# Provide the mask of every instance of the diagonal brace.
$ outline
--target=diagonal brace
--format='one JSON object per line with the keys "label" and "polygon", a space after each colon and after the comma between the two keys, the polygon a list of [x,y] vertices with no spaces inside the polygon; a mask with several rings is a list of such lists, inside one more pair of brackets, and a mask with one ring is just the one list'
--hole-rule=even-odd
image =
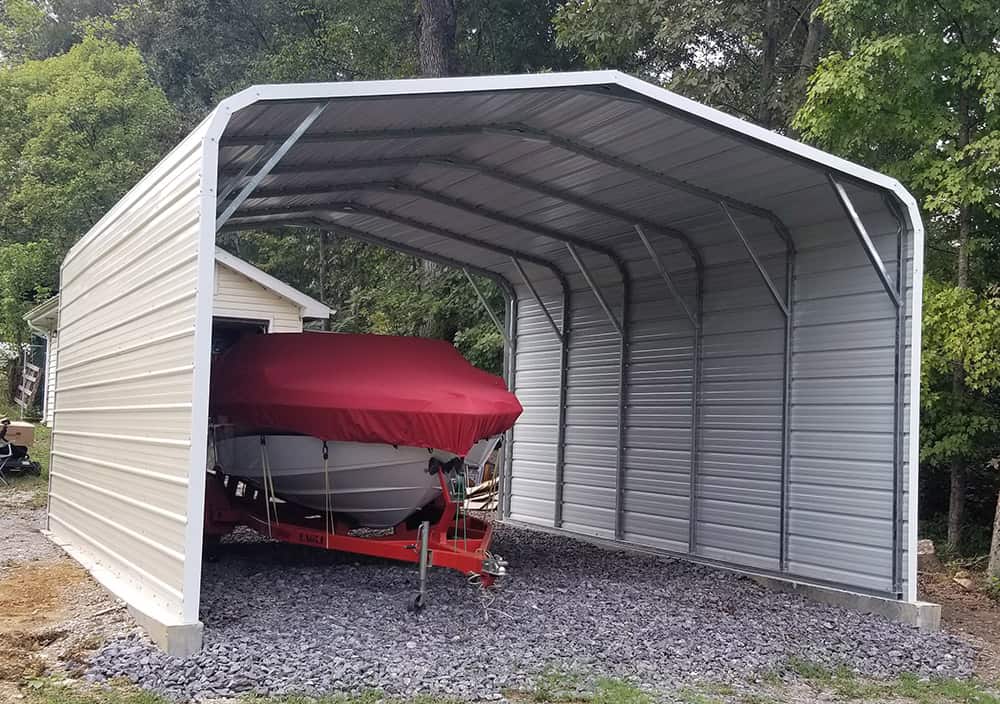
{"label": "diagonal brace", "polygon": [[901,307],[901,297],[890,277],[874,244],[843,185],[836,180],[832,174],[827,174],[828,179],[837,195],[842,206],[851,223],[852,227],[860,241],[867,257],[874,268],[883,287],[897,309]]}
{"label": "diagonal brace", "polygon": [[299,139],[328,106],[329,102],[316,106],[277,149],[258,171],[237,194],[216,221],[216,233],[221,228],[257,187],[261,182],[296,143]]}
{"label": "diagonal brace", "polygon": [[765,283],[776,303],[784,315],[786,319],[790,316],[788,306],[777,289],[767,272],[756,253],[753,249],[741,228],[732,215],[731,211],[724,201],[719,202],[720,207],[732,225],[748,254]]}
{"label": "diagonal brace", "polygon": [[462,271],[476,295],[478,299],[503,339],[505,344],[509,346],[510,342],[509,338],[503,325],[488,303],[485,297],[482,293],[469,272],[467,268],[463,267]]}
{"label": "diagonal brace", "polygon": [[537,290],[527,275],[520,261],[515,257],[511,257],[511,261],[518,272],[523,282],[546,317],[557,338],[564,343],[564,336],[555,322],[549,310],[542,300]]}
{"label": "diagonal brace", "polygon": [[565,242],[567,249],[580,271],[584,279],[597,299],[599,304],[614,327],[620,336],[624,337],[624,331],[621,323],[610,307],[605,297],[593,278],[591,273],[581,258],[575,246],[569,242]]}
{"label": "diagonal brace", "polygon": [[664,265],[658,253],[656,252],[641,225],[635,223],[634,228],[649,254],[656,267],[664,281],[669,291],[679,304],[695,329],[701,327],[699,322],[686,303]]}

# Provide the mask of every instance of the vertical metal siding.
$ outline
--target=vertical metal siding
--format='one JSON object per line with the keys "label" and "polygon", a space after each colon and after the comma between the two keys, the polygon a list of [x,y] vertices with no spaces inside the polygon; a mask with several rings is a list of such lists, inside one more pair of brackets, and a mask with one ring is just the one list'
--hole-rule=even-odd
{"label": "vertical metal siding", "polygon": [[[859,588],[883,592],[892,592],[893,527],[892,522],[893,483],[894,309],[848,223],[835,220],[805,229],[800,235],[796,285],[796,311],[793,344],[791,463],[789,507],[789,569],[796,576],[847,583]],[[896,276],[895,225],[884,214],[878,221],[869,214],[865,219],[887,269]]]}
{"label": "vertical metal siding", "polygon": [[189,515],[188,487],[191,446],[195,305],[198,282],[199,207],[202,142],[200,129],[187,138],[101,220],[69,254],[61,271],[59,378],[51,471],[49,527],[54,538],[96,572],[116,594],[165,623],[183,622],[185,556],[187,522],[201,520],[200,514]]}
{"label": "vertical metal siding", "polygon": [[[515,288],[518,299],[516,307],[515,382],[514,390],[524,409],[512,433],[512,468],[510,506],[510,517],[516,520],[552,527],[554,519],[556,446],[558,437],[560,360],[559,343],[543,311],[524,286],[520,285]],[[563,324],[562,295],[558,282],[549,274],[540,274],[538,269],[526,266],[527,272],[547,309],[557,324]]]}
{"label": "vertical metal siding", "polygon": [[[692,325],[677,302],[669,294],[662,279],[649,262],[641,258],[644,253],[635,252],[636,259],[631,268],[634,282],[633,303],[630,313],[630,353],[625,464],[624,541],[679,552],[687,552],[689,532],[693,359],[694,338]],[[679,291],[693,311],[695,305],[697,280],[692,270],[671,273]],[[678,256],[664,255],[669,267],[678,265]],[[679,263],[687,265],[687,256],[682,256]]]}
{"label": "vertical metal siding", "polygon": [[[621,338],[579,271],[572,268],[568,280],[573,293],[574,304],[569,316],[571,332],[568,351],[566,438],[563,498],[563,527],[571,531],[603,538],[615,538],[618,438],[618,418]],[[607,258],[590,252],[581,252],[581,256],[618,319],[622,319],[622,285],[618,273]]]}
{"label": "vertical metal siding", "polygon": [[[768,569],[779,568],[784,318],[734,230],[728,230],[728,242],[706,249],[705,291],[696,505],[695,552],[700,556],[746,566]],[[785,247],[767,223],[741,219],[740,224],[775,286],[783,290]]]}

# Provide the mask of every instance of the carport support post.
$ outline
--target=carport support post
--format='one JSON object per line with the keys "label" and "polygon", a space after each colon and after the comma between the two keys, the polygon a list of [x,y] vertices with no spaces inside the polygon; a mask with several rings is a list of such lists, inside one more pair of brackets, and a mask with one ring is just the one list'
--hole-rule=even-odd
{"label": "carport support post", "polygon": [[903,414],[903,347],[905,343],[903,300],[904,288],[903,268],[902,222],[894,208],[890,208],[898,222],[897,253],[897,280],[894,284],[889,276],[881,257],[845,188],[832,174],[828,172],[827,177],[837,196],[848,219],[895,310],[893,421],[893,504],[892,537],[893,550],[892,561],[892,588],[897,597],[902,597],[902,506],[903,492],[902,449],[901,445]]}

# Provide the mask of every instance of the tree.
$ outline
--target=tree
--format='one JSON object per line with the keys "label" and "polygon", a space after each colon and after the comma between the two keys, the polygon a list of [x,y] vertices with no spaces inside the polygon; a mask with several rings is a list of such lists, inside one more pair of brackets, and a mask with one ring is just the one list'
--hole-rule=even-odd
{"label": "tree", "polygon": [[51,296],[55,292],[52,284],[56,279],[59,260],[54,246],[49,240],[41,239],[33,242],[23,243],[7,243],[2,246],[3,265],[0,269],[0,339],[12,343],[18,348],[29,341],[29,334],[23,316],[33,307]]}
{"label": "tree", "polygon": [[153,85],[137,50],[89,37],[65,54],[41,61],[29,61],[0,73],[0,241],[34,241],[43,232],[61,254],[106,211],[110,206],[149,169],[177,138],[175,114],[161,91]]}
{"label": "tree", "polygon": [[[810,82],[809,96],[794,123],[810,141],[894,175],[918,194],[928,215],[931,246],[953,255],[950,277],[957,291],[940,295],[961,297],[971,287],[970,256],[1000,225],[1000,116],[1000,54],[995,43],[1000,27],[1000,13],[995,5],[954,0],[896,0],[874,4],[853,0],[825,0],[820,11],[842,48],[823,59]],[[941,442],[935,431],[947,425],[956,426],[966,415],[977,390],[968,388],[967,358],[953,357],[947,390],[939,376],[928,390],[937,405],[926,410],[924,427],[925,451]],[[949,452],[950,482],[948,545],[955,550],[959,545],[964,524],[971,447],[958,443]]]}
{"label": "tree", "polygon": [[[925,285],[921,382],[921,462],[928,466],[953,466],[956,459],[962,463],[966,479],[977,478],[975,484],[981,488],[977,502],[979,510],[986,516],[996,503],[996,478],[990,460],[1000,455],[1000,291],[993,289],[981,294],[970,289],[928,280]],[[954,369],[962,369],[961,394],[953,393]],[[956,530],[949,520],[949,533]],[[950,507],[953,512],[955,503],[952,496]],[[959,523],[957,531],[960,535],[963,524]],[[957,537],[951,549],[958,548]],[[963,491],[963,512],[966,505]]]}
{"label": "tree", "polygon": [[762,2],[723,2],[712,0],[571,0],[560,7],[555,17],[559,44],[579,51],[591,65],[617,68],[636,73],[691,97],[773,129],[784,129],[804,97],[806,82],[824,48],[827,37],[823,18],[814,12],[820,0],[793,3],[787,0],[766,0]]}
{"label": "tree", "polygon": [[456,34],[457,71],[466,75],[505,73],[520,73],[544,70],[571,70],[586,67],[579,55],[572,47],[557,47],[555,29],[552,18],[559,6],[558,0],[460,0],[457,5]]}
{"label": "tree", "polygon": [[25,342],[27,332],[21,315],[57,289],[58,264],[74,241],[85,232],[150,168],[176,138],[174,113],[162,92],[152,84],[137,50],[88,37],[65,54],[44,60],[29,60],[0,70],[0,244],[4,265],[0,281],[0,332],[7,341]]}

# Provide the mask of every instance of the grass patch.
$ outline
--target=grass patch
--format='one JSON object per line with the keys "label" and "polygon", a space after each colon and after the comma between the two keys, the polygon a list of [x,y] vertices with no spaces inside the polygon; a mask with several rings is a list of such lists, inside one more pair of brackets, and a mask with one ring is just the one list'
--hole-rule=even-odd
{"label": "grass patch", "polygon": [[32,680],[22,691],[25,697],[24,704],[170,704],[166,699],[124,683],[118,683],[105,686],[82,686],[77,682],[68,683],[49,678]]}
{"label": "grass patch", "polygon": [[633,684],[620,679],[602,678],[597,683],[595,692],[591,700],[595,704],[651,704],[652,699],[649,694]]}
{"label": "grass patch", "polygon": [[684,688],[675,693],[677,697],[682,704],[724,704],[724,700],[705,692],[690,688]]}
{"label": "grass patch", "polygon": [[589,699],[588,695],[581,694],[581,677],[577,674],[563,671],[553,668],[547,668],[536,677],[530,689],[525,693],[530,701],[540,704],[553,704],[580,701]]}
{"label": "grass patch", "polygon": [[786,664],[786,669],[817,690],[832,694],[839,700],[880,702],[890,700],[900,700],[922,704],[1000,704],[1000,692],[993,686],[978,680],[947,679],[935,678],[924,679],[910,674],[905,674],[894,680],[882,681],[859,678],[854,672],[845,667],[832,668],[796,658],[790,658]]}

